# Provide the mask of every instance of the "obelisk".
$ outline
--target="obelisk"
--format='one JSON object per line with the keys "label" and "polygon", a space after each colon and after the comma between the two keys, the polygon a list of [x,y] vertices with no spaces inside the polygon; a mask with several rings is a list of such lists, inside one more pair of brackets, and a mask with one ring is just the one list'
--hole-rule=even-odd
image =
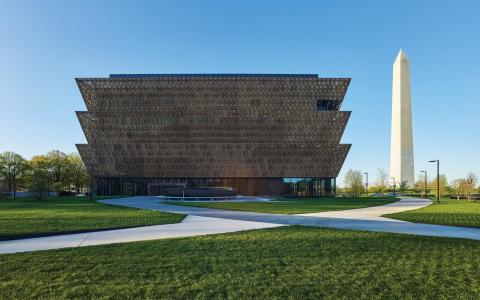
{"label": "obelisk", "polygon": [[414,187],[414,163],[413,144],[412,121],[411,95],[410,90],[410,72],[409,61],[404,52],[400,50],[393,65],[392,103],[391,141],[390,175],[398,186],[404,181],[410,187]]}

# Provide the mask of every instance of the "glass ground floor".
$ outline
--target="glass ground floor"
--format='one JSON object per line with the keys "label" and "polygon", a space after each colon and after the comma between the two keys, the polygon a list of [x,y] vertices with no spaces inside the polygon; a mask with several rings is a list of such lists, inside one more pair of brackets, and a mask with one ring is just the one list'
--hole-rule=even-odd
{"label": "glass ground floor", "polygon": [[336,192],[336,178],[269,178],[265,177],[245,178],[150,178],[128,177],[103,177],[101,178],[96,178],[92,184],[93,193],[97,195],[112,196],[162,195],[166,195],[169,190],[181,188],[221,188],[235,190],[239,195],[250,196],[280,196],[303,197],[334,196]]}

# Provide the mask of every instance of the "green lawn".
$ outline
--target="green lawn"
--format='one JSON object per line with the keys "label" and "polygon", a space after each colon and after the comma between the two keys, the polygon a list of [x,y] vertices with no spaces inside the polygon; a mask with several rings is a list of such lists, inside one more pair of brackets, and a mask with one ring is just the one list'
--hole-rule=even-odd
{"label": "green lawn", "polygon": [[457,226],[476,227],[480,227],[480,202],[468,202],[465,200],[457,200],[445,198],[442,198],[439,205],[434,198],[433,200],[433,204],[427,207],[415,210],[386,215],[387,217],[402,220],[418,223],[422,223],[437,224]]}
{"label": "green lawn", "polygon": [[281,201],[267,202],[176,202],[171,204],[178,205],[200,207],[209,208],[258,212],[268,213],[289,214],[297,214],[319,212],[361,208],[386,204],[394,202],[398,199],[392,198],[376,198],[372,197],[366,198],[346,198],[340,197],[336,198],[332,197],[324,198],[313,198],[281,199]]}
{"label": "green lawn", "polygon": [[15,200],[0,200],[0,239],[7,239],[25,236],[54,234],[62,232],[71,232],[106,229],[111,228],[119,228],[161,224],[176,223],[182,221],[185,216],[174,214],[115,206],[99,203],[84,197],[58,197],[45,200],[38,200],[27,198],[18,198]]}
{"label": "green lawn", "polygon": [[130,243],[19,254],[0,255],[0,299],[52,298],[165,299],[273,299],[322,299],[426,299],[478,299],[480,295],[480,242],[467,240],[314,228],[295,226],[198,237]]}

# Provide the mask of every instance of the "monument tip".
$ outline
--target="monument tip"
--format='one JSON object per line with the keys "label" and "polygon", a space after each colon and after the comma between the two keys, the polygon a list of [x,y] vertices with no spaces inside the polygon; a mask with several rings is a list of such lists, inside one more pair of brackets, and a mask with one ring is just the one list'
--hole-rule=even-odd
{"label": "monument tip", "polygon": [[408,61],[408,58],[402,48],[401,48],[398,53],[397,58],[396,56],[396,60],[401,59],[407,59]]}

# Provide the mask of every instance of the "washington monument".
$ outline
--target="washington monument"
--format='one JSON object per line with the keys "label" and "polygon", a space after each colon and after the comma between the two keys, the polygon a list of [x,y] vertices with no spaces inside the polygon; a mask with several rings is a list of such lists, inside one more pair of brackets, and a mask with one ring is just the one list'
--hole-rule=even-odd
{"label": "washington monument", "polygon": [[412,122],[411,96],[410,89],[410,74],[409,61],[404,52],[400,50],[393,65],[392,103],[391,143],[390,175],[396,184],[400,184],[404,181],[410,187],[414,186],[414,164],[413,145]]}

